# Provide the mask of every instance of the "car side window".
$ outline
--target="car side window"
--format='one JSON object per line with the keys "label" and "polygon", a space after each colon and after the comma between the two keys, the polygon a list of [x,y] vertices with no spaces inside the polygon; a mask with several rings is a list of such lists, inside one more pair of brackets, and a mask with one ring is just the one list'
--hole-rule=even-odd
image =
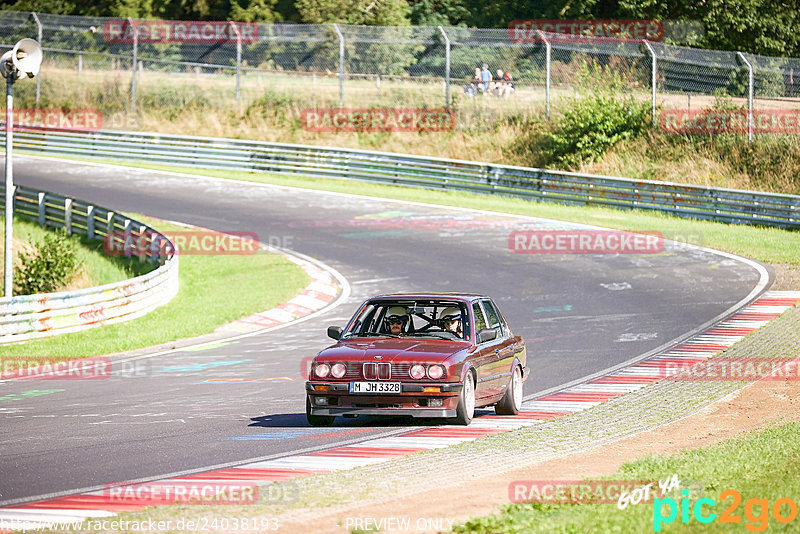
{"label": "car side window", "polygon": [[475,331],[476,333],[485,328],[487,328],[487,322],[484,316],[484,314],[479,302],[475,302],[472,306],[473,306],[473,312],[475,319]]}
{"label": "car side window", "polygon": [[490,328],[496,328],[501,326],[501,321],[497,312],[492,302],[490,301],[483,301],[483,305],[487,315],[488,323]]}

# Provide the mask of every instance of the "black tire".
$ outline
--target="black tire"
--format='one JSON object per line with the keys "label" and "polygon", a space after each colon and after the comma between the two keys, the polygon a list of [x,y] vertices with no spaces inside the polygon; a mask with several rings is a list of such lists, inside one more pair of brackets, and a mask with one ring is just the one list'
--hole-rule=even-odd
{"label": "black tire", "polygon": [[501,415],[517,415],[520,410],[522,399],[522,378],[521,369],[518,365],[514,370],[505,393],[501,400],[495,407],[496,414]]}
{"label": "black tire", "polygon": [[311,403],[310,398],[307,394],[306,403],[306,411],[307,419],[310,425],[316,427],[324,427],[331,426],[335,418],[334,416],[327,416],[311,415]]}
{"label": "black tire", "polygon": [[468,372],[463,382],[460,396],[456,411],[456,416],[454,419],[454,423],[459,425],[468,426],[471,422],[474,416],[475,404],[475,381],[472,372]]}

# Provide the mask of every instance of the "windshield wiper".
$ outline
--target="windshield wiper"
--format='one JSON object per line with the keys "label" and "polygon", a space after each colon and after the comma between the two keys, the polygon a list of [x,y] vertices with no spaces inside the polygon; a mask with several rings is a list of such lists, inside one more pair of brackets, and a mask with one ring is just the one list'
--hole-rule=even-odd
{"label": "windshield wiper", "polygon": [[398,338],[402,336],[389,333],[376,332],[372,331],[368,331],[366,332],[361,332],[351,333],[347,335],[348,339],[350,337],[377,336],[388,337],[394,338]]}

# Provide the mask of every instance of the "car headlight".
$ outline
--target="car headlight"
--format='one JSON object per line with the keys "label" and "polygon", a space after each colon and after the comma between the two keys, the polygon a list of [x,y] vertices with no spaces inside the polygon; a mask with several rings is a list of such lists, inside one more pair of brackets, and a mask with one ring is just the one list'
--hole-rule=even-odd
{"label": "car headlight", "polygon": [[331,375],[336,378],[342,378],[346,372],[346,368],[345,364],[341,363],[335,363],[331,368]]}
{"label": "car headlight", "polygon": [[427,374],[430,379],[435,380],[441,379],[444,375],[445,371],[444,367],[441,365],[430,365],[427,370]]}
{"label": "car headlight", "polygon": [[325,363],[319,363],[315,368],[314,372],[317,377],[322,378],[327,377],[330,373],[330,366]]}
{"label": "car headlight", "polygon": [[413,379],[421,379],[425,377],[425,369],[423,365],[419,364],[415,364],[411,366],[409,373]]}

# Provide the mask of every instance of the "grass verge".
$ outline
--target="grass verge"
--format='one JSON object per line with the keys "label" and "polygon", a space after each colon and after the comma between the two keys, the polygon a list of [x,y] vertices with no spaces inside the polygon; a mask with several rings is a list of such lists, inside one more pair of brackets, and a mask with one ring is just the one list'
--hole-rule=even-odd
{"label": "grass verge", "polygon": [[[800,523],[798,519],[783,523],[776,517],[775,504],[782,499],[795,499],[800,492],[800,423],[787,423],[753,435],[725,441],[710,447],[685,451],[672,457],[650,456],[623,465],[609,480],[664,480],[676,474],[684,487],[688,481],[693,481],[686,504],[682,503],[681,491],[672,491],[662,498],[673,500],[678,515],[669,522],[670,504],[661,503],[630,505],[621,511],[615,504],[555,504],[537,503],[509,504],[498,514],[472,519],[452,530],[459,533],[497,533],[658,532],[683,531],[717,533],[721,528],[726,532],[760,532],[765,530],[781,532],[796,532]],[[700,498],[711,499],[716,505],[712,507],[710,501],[702,501],[700,511],[706,517],[716,516],[704,525],[695,514],[696,504]],[[791,516],[790,504],[782,500],[777,510],[784,519]],[[730,512],[731,521],[725,524],[721,517],[726,510]],[[724,493],[730,489],[738,493],[741,502],[735,502],[735,495]],[[682,516],[684,508],[689,515]]]}
{"label": "grass verge", "polygon": [[[0,356],[47,356],[48,360],[61,360],[126,351],[208,333],[220,326],[250,314],[268,309],[288,300],[309,283],[309,277],[300,267],[281,256],[263,252],[252,255],[185,255],[180,257],[180,291],[169,303],[136,320],[38,340],[0,346]],[[137,219],[161,231],[178,231],[184,228],[136,215]]]}

